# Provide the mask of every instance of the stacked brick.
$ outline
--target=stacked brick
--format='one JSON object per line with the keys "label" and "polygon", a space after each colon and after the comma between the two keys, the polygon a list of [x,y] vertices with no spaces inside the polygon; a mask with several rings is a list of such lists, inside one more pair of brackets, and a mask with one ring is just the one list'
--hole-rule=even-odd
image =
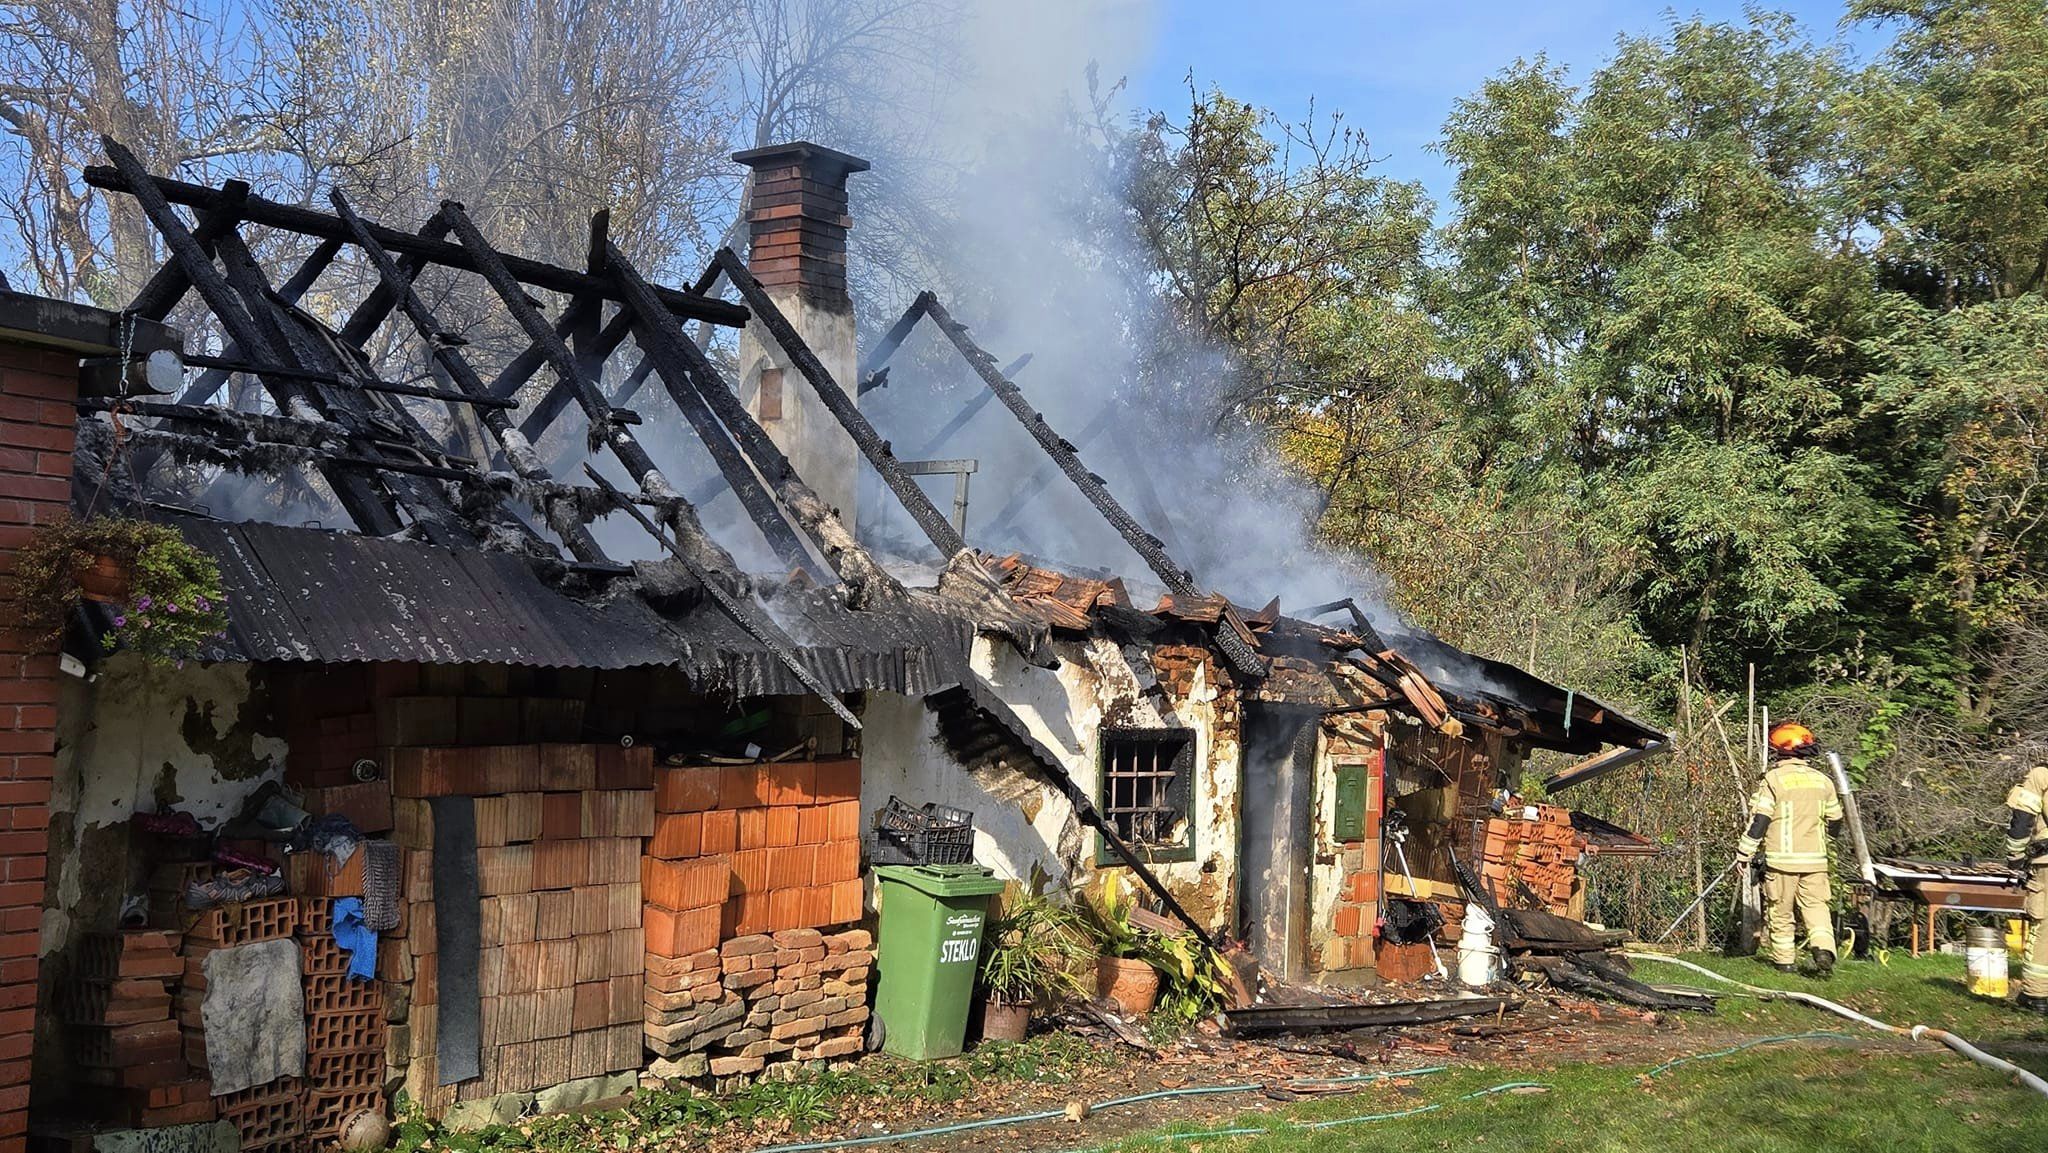
{"label": "stacked brick", "polygon": [[[546,745],[391,749],[394,839],[401,847],[404,934],[379,956],[386,982],[406,989],[403,1026],[395,1028],[386,1055],[393,1068],[404,1067],[408,1094],[433,1116],[458,1101],[538,1090],[567,1082],[641,1067],[643,957],[641,861],[645,840],[653,831],[652,758],[649,750],[589,745]],[[477,843],[481,1076],[450,1087],[436,1083],[438,969],[433,899],[433,818],[427,797],[469,796],[474,807]]]}
{"label": "stacked brick", "polygon": [[337,1138],[343,1121],[360,1110],[382,1112],[387,1008],[380,983],[354,977],[348,972],[349,956],[333,939],[332,897],[298,896],[300,948],[307,1019],[307,1041],[304,1086],[304,1135],[316,1144]]}
{"label": "stacked brick", "polygon": [[1482,859],[1481,877],[1499,903],[1519,905],[1524,891],[1532,892],[1553,912],[1564,913],[1571,899],[1577,879],[1577,863],[1585,848],[1585,839],[1574,830],[1568,810],[1558,806],[1538,805],[1533,819],[1497,818],[1487,821]]}
{"label": "stacked brick", "polygon": [[[206,956],[218,949],[293,937],[299,930],[300,904],[292,897],[273,897],[210,908],[191,916],[183,940],[182,979],[176,1001],[178,1023],[182,1029],[184,1058],[196,1069],[205,1070],[207,1059],[203,1023],[203,1007],[207,986],[204,969]],[[220,1119],[231,1122],[241,1136],[242,1150],[283,1150],[292,1148],[306,1132],[302,1112],[305,1091],[300,1079],[286,1078],[211,1099]]]}
{"label": "stacked brick", "polygon": [[703,1054],[707,1073],[720,1078],[759,1072],[771,1061],[831,1059],[860,1053],[868,1017],[867,990],[873,959],[871,935],[859,928],[829,935],[812,928],[795,928],[768,935],[742,935],[725,941],[716,948],[681,957],[648,956],[645,1026],[647,1048],[668,1059],[679,1060]]}
{"label": "stacked brick", "polygon": [[194,1076],[184,1056],[180,1024],[174,1012],[174,996],[185,965],[178,951],[181,937],[174,930],[146,929],[88,936],[79,952],[77,976],[54,989],[53,1009],[68,1029],[81,1081],[98,1101],[118,1101],[117,1113],[130,1125],[153,1127],[213,1120],[214,1110],[207,1080]]}
{"label": "stacked brick", "polygon": [[738,766],[665,768],[656,775],[654,828],[642,874],[648,953],[671,959],[701,954],[726,938],[847,924],[861,917],[859,761],[848,759]]}

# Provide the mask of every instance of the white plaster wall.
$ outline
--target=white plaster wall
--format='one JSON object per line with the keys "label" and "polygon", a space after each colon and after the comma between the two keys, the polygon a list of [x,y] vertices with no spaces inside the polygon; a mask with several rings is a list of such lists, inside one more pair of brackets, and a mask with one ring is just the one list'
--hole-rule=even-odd
{"label": "white plaster wall", "polygon": [[[972,663],[1086,792],[1099,796],[1099,733],[1102,726],[1185,727],[1195,731],[1197,776],[1193,796],[1196,860],[1151,866],[1191,913],[1221,928],[1234,921],[1242,763],[1236,724],[1219,725],[1219,691],[1201,674],[1186,700],[1163,700],[1144,649],[1099,638],[1059,642],[1060,667],[1051,671],[1030,666],[1006,643],[977,639]],[[1030,880],[1035,869],[1057,885],[1082,888],[1095,880],[1097,834],[1081,825],[1070,803],[1033,774],[986,772],[974,775],[954,761],[938,737],[935,720],[918,700],[875,694],[863,719],[863,808],[870,814],[893,793],[912,804],[934,801],[972,809],[977,823],[976,859],[1007,879]]]}
{"label": "white plaster wall", "polygon": [[[800,476],[834,509],[850,532],[855,526],[860,453],[857,444],[757,322],[752,322],[742,332],[738,362],[742,369],[738,392],[744,404],[789,459]],[[771,298],[849,398],[857,395],[857,352],[854,313],[820,306],[791,287],[768,288]],[[760,373],[771,366],[782,370],[782,417],[762,420],[759,393]]]}
{"label": "white plaster wall", "polygon": [[[262,721],[247,712],[252,701],[252,666],[189,664],[180,670],[119,653],[100,664],[94,682],[68,678],[60,705],[58,743],[52,792],[53,836],[48,876],[56,899],[44,918],[42,949],[45,954],[64,947],[71,934],[75,910],[90,916],[118,903],[120,895],[104,888],[130,886],[123,835],[103,832],[124,825],[134,813],[157,811],[159,793],[210,829],[237,814],[246,798],[265,782],[282,776],[287,747],[281,738],[254,730]],[[192,722],[197,740],[188,740],[187,724]]]}

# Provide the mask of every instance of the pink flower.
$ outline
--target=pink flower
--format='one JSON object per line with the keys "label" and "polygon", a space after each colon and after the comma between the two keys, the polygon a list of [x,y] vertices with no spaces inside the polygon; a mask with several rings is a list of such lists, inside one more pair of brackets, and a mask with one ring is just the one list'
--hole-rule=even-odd
{"label": "pink flower", "polygon": [[178,613],[180,610],[178,605],[174,602],[167,602],[166,607],[167,611],[174,614]]}
{"label": "pink flower", "polygon": [[153,602],[151,597],[146,595],[139,598],[135,607],[142,610],[146,610],[152,607]]}
{"label": "pink flower", "polygon": [[127,623],[127,616],[118,614],[113,619],[113,623],[114,627],[119,628],[125,627]]}

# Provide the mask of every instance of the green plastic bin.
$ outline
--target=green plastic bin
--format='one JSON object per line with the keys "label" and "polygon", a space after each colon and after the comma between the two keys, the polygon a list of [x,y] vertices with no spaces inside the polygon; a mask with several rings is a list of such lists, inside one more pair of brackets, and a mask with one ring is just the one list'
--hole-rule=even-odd
{"label": "green plastic bin", "polygon": [[880,911],[877,960],[878,982],[875,1010],[885,1029],[884,1052],[916,1060],[950,1057],[962,1052],[989,896],[1005,887],[986,867],[969,864],[948,865],[876,865]]}

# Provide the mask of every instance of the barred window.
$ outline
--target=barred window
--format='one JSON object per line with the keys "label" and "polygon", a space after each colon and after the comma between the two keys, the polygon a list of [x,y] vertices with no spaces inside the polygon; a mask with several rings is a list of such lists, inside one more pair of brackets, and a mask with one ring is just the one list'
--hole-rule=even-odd
{"label": "barred window", "polygon": [[[1193,729],[1104,729],[1101,734],[1101,809],[1106,820],[1122,839],[1151,860],[1192,859],[1194,847],[1191,823],[1195,737]],[[1104,856],[1114,858],[1105,848]]]}

